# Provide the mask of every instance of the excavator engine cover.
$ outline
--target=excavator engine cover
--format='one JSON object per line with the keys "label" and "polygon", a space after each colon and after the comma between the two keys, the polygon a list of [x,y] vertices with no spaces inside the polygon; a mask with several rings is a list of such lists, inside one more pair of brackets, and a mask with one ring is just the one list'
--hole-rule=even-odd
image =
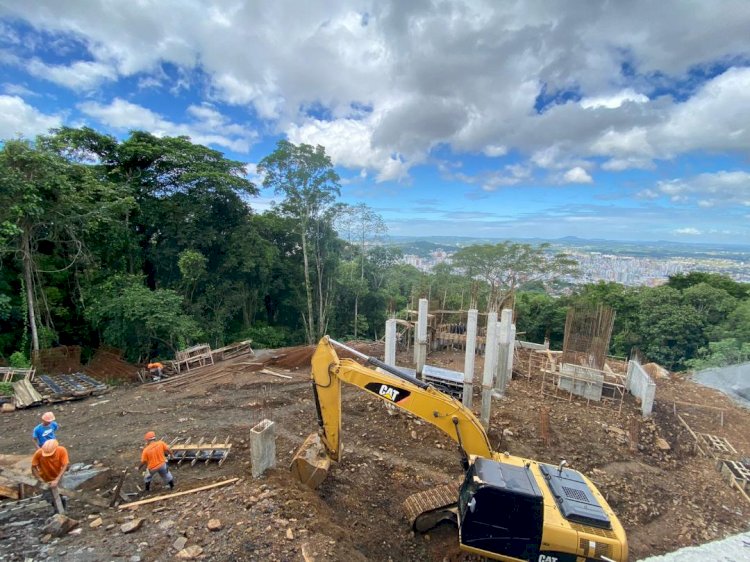
{"label": "excavator engine cover", "polygon": [[304,484],[314,489],[318,487],[327,477],[331,462],[326,450],[317,433],[310,434],[295,454],[291,463],[290,469],[295,478]]}

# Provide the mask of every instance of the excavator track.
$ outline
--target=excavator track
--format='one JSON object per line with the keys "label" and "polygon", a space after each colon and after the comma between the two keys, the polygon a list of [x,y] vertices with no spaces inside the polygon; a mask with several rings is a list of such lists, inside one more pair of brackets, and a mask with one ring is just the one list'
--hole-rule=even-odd
{"label": "excavator track", "polygon": [[457,504],[458,490],[455,483],[434,488],[409,496],[402,504],[405,515],[412,529],[421,533],[428,531],[444,521],[457,522]]}

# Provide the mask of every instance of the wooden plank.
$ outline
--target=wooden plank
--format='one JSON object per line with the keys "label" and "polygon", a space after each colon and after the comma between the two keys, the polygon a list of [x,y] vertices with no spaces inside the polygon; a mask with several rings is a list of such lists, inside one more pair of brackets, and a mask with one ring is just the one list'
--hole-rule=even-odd
{"label": "wooden plank", "polygon": [[222,444],[204,444],[200,445],[178,444],[169,448],[173,451],[197,450],[230,449],[232,445],[230,444],[226,445]]}
{"label": "wooden plank", "polygon": [[684,419],[677,413],[676,416],[680,422],[684,425],[694,439],[695,440],[695,444],[698,449],[704,456],[708,456],[703,450],[700,446],[698,437],[696,435]]}
{"label": "wooden plank", "polygon": [[286,379],[292,379],[293,377],[275,372],[268,369],[263,369],[259,371],[259,372],[263,374],[266,374]]}
{"label": "wooden plank", "polygon": [[22,499],[20,497],[20,494],[19,488],[20,484],[12,485],[8,485],[0,484],[0,497],[8,498],[14,500]]}
{"label": "wooden plank", "polygon": [[737,488],[749,503],[750,501],[750,497],[745,491],[739,484],[736,480],[732,480],[732,486]]}
{"label": "wooden plank", "polygon": [[58,514],[65,514],[65,510],[60,496],[60,492],[57,487],[49,487],[52,494],[54,505]]}
{"label": "wooden plank", "polygon": [[117,484],[114,490],[112,499],[108,506],[114,507],[117,502],[122,487],[127,475],[129,469],[125,468],[122,472]]}
{"label": "wooden plank", "polygon": [[193,493],[225,486],[236,482],[240,480],[239,478],[232,478],[223,481],[193,489],[155,497],[120,505],[118,509],[131,509],[143,505],[174,498]]}

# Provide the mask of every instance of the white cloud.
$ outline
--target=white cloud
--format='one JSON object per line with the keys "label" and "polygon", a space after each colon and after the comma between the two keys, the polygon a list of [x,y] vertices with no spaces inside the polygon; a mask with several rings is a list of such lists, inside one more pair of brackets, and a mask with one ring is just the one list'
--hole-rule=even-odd
{"label": "white cloud", "polygon": [[[697,3],[640,1],[612,2],[593,10],[585,2],[413,2],[360,0],[252,2],[219,3],[207,8],[204,3],[166,0],[149,4],[101,1],[63,3],[52,0],[6,3],[0,15],[25,20],[33,29],[73,38],[86,53],[64,64],[44,58],[44,50],[20,50],[30,33],[3,28],[20,66],[35,76],[77,91],[99,94],[98,88],[121,78],[132,78],[143,88],[196,89],[209,101],[246,107],[267,123],[271,131],[324,143],[339,164],[368,170],[381,179],[402,179],[437,146],[447,146],[455,153],[482,153],[493,158],[517,152],[541,167],[564,174],[576,168],[589,169],[594,158],[608,171],[650,167],[654,161],[693,151],[750,151],[750,68],[734,67],[695,88],[687,72],[750,58],[750,11],[736,0]],[[542,91],[553,94],[575,92],[581,99],[555,102],[538,114],[535,107]],[[132,115],[163,128],[180,127],[159,117],[132,110]],[[654,98],[654,92],[669,92],[680,85],[679,96]],[[326,118],[310,115],[310,107],[321,107]],[[200,130],[201,135],[226,136],[220,131]],[[173,68],[171,84],[163,69]]]}
{"label": "white cloud", "polygon": [[46,134],[49,129],[61,126],[63,121],[62,116],[45,114],[25,102],[22,98],[15,96],[0,95],[0,139],[7,139],[20,135],[26,137],[33,137],[39,134]]}
{"label": "white cloud", "polygon": [[583,98],[580,102],[581,107],[586,109],[603,107],[610,109],[614,109],[618,108],[627,102],[641,103],[645,103],[649,101],[648,96],[636,92],[629,88],[612,94]]}
{"label": "white cloud", "polygon": [[335,164],[351,168],[366,168],[379,170],[376,178],[378,182],[404,179],[407,175],[410,164],[406,163],[400,155],[392,153],[385,148],[376,148],[372,147],[373,124],[365,121],[349,119],[341,119],[334,121],[326,121],[311,119],[300,126],[292,124],[286,132],[291,142],[315,145],[323,145]]}
{"label": "white cloud", "polygon": [[702,234],[701,230],[691,227],[686,227],[684,228],[680,228],[673,231],[675,235],[697,236]]}
{"label": "white cloud", "polygon": [[483,150],[484,154],[489,157],[497,157],[504,156],[508,151],[507,147],[500,145],[487,145]]}
{"label": "white cloud", "polygon": [[704,173],[690,178],[666,180],[658,182],[655,187],[656,192],[669,198],[675,202],[689,203],[693,202],[703,208],[738,205],[750,205],[750,173],[743,171],[722,171],[714,173]]}
{"label": "white cloud", "polygon": [[5,82],[2,86],[2,89],[5,94],[12,96],[16,96],[24,98],[27,97],[35,97],[40,95],[21,84],[9,83]]}
{"label": "white cloud", "polygon": [[576,167],[571,169],[564,173],[562,180],[564,183],[568,183],[583,184],[593,183],[593,179],[587,171],[581,167]]}
{"label": "white cloud", "polygon": [[98,62],[78,61],[68,65],[55,65],[47,64],[35,58],[26,63],[26,67],[30,74],[50,81],[73,90],[84,91],[92,90],[107,81],[114,80],[117,76],[117,72],[111,65]]}
{"label": "white cloud", "polygon": [[78,107],[83,113],[112,128],[125,131],[133,129],[143,129],[157,136],[189,136],[194,142],[205,145],[214,145],[238,152],[248,152],[257,135],[253,130],[232,122],[213,108],[206,105],[188,107],[188,111],[195,119],[189,123],[175,123],[146,108],[116,97],[108,106],[95,102],[83,102]]}

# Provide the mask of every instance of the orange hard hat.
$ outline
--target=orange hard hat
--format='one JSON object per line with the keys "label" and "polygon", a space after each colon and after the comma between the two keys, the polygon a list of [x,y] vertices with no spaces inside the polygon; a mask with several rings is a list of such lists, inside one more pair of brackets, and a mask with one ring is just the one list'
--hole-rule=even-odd
{"label": "orange hard hat", "polygon": [[51,439],[44,442],[41,448],[43,457],[48,457],[53,455],[57,449],[59,445],[58,441],[55,439]]}
{"label": "orange hard hat", "polygon": [[148,431],[144,436],[144,440],[148,441],[156,438],[156,435],[154,431]]}
{"label": "orange hard hat", "polygon": [[53,412],[49,411],[44,413],[41,417],[42,420],[49,423],[55,420],[55,416],[54,416]]}

